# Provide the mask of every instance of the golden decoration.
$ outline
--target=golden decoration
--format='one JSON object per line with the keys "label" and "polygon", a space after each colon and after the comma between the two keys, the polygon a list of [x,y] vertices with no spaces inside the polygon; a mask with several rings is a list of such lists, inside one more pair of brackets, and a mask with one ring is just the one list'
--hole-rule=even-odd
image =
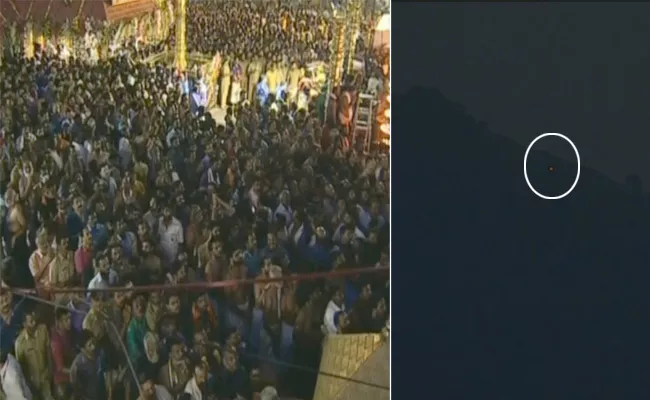
{"label": "golden decoration", "polygon": [[187,71],[187,16],[188,0],[178,0],[176,12],[176,24],[175,28],[176,32],[175,55],[175,62],[178,73]]}

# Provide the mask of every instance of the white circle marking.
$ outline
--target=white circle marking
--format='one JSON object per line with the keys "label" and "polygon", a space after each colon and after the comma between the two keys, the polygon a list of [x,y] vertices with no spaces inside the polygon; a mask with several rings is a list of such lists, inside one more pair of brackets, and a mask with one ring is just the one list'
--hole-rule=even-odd
{"label": "white circle marking", "polygon": [[[543,199],[548,200],[556,200],[561,199],[569,195],[575,188],[579,180],[581,168],[580,156],[577,148],[573,142],[565,135],[558,133],[544,133],[535,138],[528,146],[524,158],[524,175],[527,185],[534,194]],[[557,196],[546,196],[537,191],[530,182],[527,172],[527,159],[532,148],[537,141],[546,137],[550,137],[552,136],[562,138],[570,144],[576,155],[577,161],[577,174],[571,187],[564,193]]]}

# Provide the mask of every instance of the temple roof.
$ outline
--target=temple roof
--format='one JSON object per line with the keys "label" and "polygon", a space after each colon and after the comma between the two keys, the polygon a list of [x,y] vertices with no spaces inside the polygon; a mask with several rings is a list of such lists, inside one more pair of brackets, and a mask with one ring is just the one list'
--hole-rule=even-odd
{"label": "temple roof", "polygon": [[105,1],[99,0],[0,0],[0,20],[5,23],[26,21],[31,18],[32,22],[39,23],[47,19],[53,25],[63,24],[67,20],[71,21],[78,16],[82,18],[91,17],[96,20],[102,21],[106,20],[113,21],[135,17],[154,10],[155,6],[152,0],[130,0],[114,6]]}

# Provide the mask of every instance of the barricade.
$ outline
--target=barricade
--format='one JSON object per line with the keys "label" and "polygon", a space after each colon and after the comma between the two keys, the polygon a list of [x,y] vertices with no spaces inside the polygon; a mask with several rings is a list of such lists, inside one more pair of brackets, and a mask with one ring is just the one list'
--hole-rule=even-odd
{"label": "barricade", "polygon": [[[322,337],[337,329],[342,333],[350,325],[356,323],[355,329],[362,329],[361,316],[354,314],[359,307],[356,298],[367,296],[367,287],[381,288],[382,283],[388,282],[388,267],[371,267],[367,268],[348,269],[283,276],[272,270],[262,278],[236,278],[211,281],[197,277],[185,277],[193,281],[185,283],[158,285],[120,286],[103,289],[67,288],[8,289],[22,302],[28,300],[50,307],[51,314],[61,305],[37,296],[45,292],[52,299],[56,293],[78,293],[84,298],[93,292],[120,293],[133,297],[153,293],[162,294],[162,306],[171,311],[176,300],[192,313],[178,316],[178,333],[187,337],[201,330],[222,332],[221,337],[210,336],[210,342],[230,343],[235,332],[242,338],[237,343],[242,364],[249,368],[254,385],[259,388],[269,384],[277,385],[287,381],[298,382],[298,386],[313,387],[318,373]],[[128,364],[128,371],[135,382],[139,381],[136,366],[131,363],[126,343],[120,339],[120,350]],[[348,314],[341,311],[329,314],[325,312],[335,292],[342,294],[341,309],[348,309]],[[297,387],[291,390],[303,398],[309,397],[308,389]],[[381,297],[375,293],[367,306],[375,307]],[[106,315],[111,330],[121,338],[115,325]],[[215,345],[221,358],[228,349]],[[74,313],[85,316],[88,310],[70,309]],[[90,308],[89,299],[84,302]]]}

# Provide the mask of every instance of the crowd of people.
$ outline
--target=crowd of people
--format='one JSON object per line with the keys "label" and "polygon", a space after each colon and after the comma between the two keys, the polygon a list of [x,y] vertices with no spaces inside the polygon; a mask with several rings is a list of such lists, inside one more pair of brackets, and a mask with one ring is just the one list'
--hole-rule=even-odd
{"label": "crowd of people", "polygon": [[[384,148],[363,154],[337,140],[336,129],[319,118],[314,101],[302,109],[291,100],[246,101],[228,106],[225,125],[218,125],[206,109],[192,107],[180,76],[167,65],[148,65],[128,53],[92,62],[40,51],[29,61],[19,54],[3,58],[0,94],[0,190],[2,194],[2,251],[0,305],[0,399],[251,399],[256,391],[268,400],[282,392],[309,399],[317,373],[291,368],[294,364],[316,368],[324,334],[380,332],[388,317],[388,276],[384,272],[307,281],[263,280],[309,273],[389,265],[389,157]],[[260,17],[247,3],[232,3],[219,9],[196,4],[189,26],[192,47],[205,52],[221,51],[234,60],[265,59],[262,75],[300,55],[318,58],[327,46],[327,20],[306,10],[270,9]],[[233,281],[260,278],[255,285],[231,285],[218,289],[176,291],[184,283]],[[29,289],[29,297],[16,288]]]}

